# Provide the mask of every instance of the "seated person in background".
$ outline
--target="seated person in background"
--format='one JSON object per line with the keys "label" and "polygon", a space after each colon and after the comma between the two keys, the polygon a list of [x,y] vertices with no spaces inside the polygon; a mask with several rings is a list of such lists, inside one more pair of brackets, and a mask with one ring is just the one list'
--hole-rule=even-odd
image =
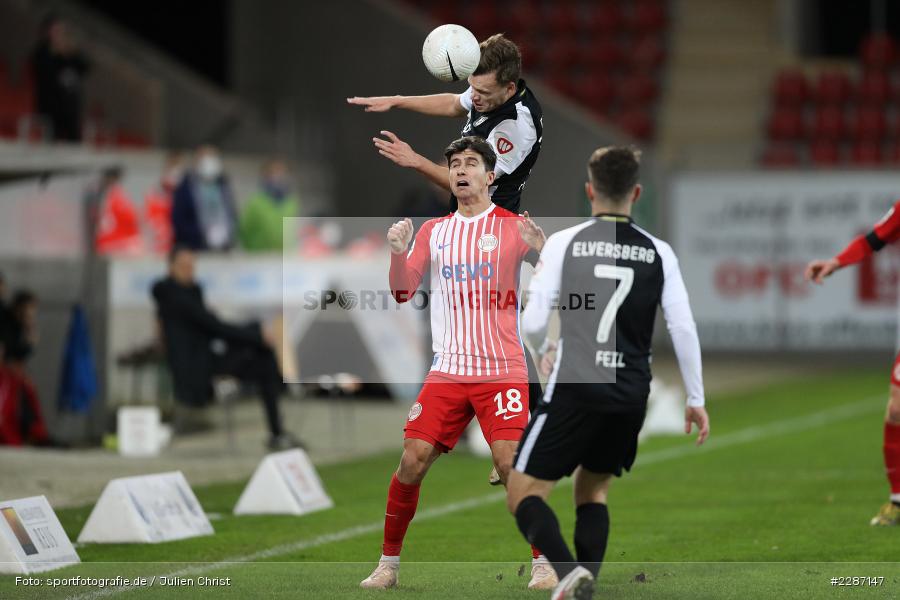
{"label": "seated person in background", "polygon": [[[194,273],[195,257],[191,250],[175,245],[169,257],[169,275],[155,283],[152,290],[162,328],[164,346],[172,375],[176,401],[191,406],[204,406],[210,402],[212,395],[211,378],[216,375],[229,375],[255,384],[263,402],[270,436],[268,447],[274,450],[303,446],[296,438],[283,429],[278,404],[284,385],[269,338],[257,322],[243,326],[223,322],[205,306],[201,287],[195,282]],[[215,353],[213,343],[216,339],[224,343],[225,351]]]}
{"label": "seated person in background", "polygon": [[171,153],[166,157],[160,180],[146,194],[144,200],[144,217],[148,231],[149,246],[154,253],[161,254],[166,254],[171,250],[173,238],[172,219],[172,210],[173,194],[183,177],[183,156],[179,153]]}
{"label": "seated person in background", "polygon": [[212,146],[202,146],[197,150],[192,168],[185,175],[174,191],[172,205],[172,224],[175,244],[195,250],[228,250],[234,246],[237,232],[237,219],[232,190],[223,169],[218,150]]}
{"label": "seated person in background", "polygon": [[299,207],[298,198],[293,194],[290,175],[287,163],[279,159],[273,159],[264,164],[261,175],[260,189],[248,199],[240,217],[240,236],[242,247],[249,251],[281,251],[285,246],[292,247],[295,240],[283,240],[284,217],[298,217]]}

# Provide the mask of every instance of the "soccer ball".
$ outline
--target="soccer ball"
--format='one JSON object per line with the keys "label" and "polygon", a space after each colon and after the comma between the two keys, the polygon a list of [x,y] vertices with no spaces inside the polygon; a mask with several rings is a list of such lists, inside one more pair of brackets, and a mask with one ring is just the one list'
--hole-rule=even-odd
{"label": "soccer ball", "polygon": [[423,60],[429,72],[438,79],[445,82],[451,82],[464,80],[476,70],[480,60],[480,49],[478,41],[472,33],[464,27],[453,24],[445,24],[434,29],[426,38],[422,50]]}

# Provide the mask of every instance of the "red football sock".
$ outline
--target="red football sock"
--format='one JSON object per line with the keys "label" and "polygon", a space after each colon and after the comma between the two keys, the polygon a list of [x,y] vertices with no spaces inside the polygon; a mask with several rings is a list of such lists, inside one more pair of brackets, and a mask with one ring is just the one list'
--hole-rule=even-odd
{"label": "red football sock", "polygon": [[891,491],[891,495],[900,494],[900,424],[894,424],[885,422],[883,451],[887,477],[890,483]]}
{"label": "red football sock", "polygon": [[540,557],[541,553],[539,549],[536,546],[532,545],[531,547],[533,560],[534,559],[536,559]]}
{"label": "red football sock", "polygon": [[393,474],[390,484],[385,518],[383,552],[384,556],[399,556],[404,538],[408,527],[416,512],[420,488],[420,484],[404,484],[398,480],[396,474]]}

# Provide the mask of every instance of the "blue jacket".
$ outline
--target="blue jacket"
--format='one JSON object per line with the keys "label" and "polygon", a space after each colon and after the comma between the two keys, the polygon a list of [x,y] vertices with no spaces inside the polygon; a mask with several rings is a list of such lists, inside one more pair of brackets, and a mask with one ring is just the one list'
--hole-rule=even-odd
{"label": "blue jacket", "polygon": [[[197,250],[205,250],[209,249],[205,233],[202,229],[196,207],[196,188],[198,177],[193,173],[187,173],[174,191],[171,215],[175,244]],[[229,239],[226,245],[227,250],[234,247],[237,234],[237,214],[233,196],[230,185],[226,177],[222,174],[217,180],[217,184],[222,190],[229,222]]]}

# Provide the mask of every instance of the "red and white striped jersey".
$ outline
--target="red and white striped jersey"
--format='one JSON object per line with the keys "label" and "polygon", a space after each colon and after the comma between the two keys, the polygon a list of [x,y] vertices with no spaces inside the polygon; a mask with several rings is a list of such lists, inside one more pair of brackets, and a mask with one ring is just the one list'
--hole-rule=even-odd
{"label": "red and white striped jersey", "polygon": [[493,204],[482,213],[467,219],[458,212],[427,221],[420,229],[408,254],[391,254],[390,287],[397,302],[408,301],[417,289],[423,275],[429,267],[431,271],[429,296],[434,357],[429,377],[445,374],[453,379],[527,381],[524,351],[518,328],[519,302],[518,286],[521,263],[530,249],[521,237],[517,223],[522,217]]}

